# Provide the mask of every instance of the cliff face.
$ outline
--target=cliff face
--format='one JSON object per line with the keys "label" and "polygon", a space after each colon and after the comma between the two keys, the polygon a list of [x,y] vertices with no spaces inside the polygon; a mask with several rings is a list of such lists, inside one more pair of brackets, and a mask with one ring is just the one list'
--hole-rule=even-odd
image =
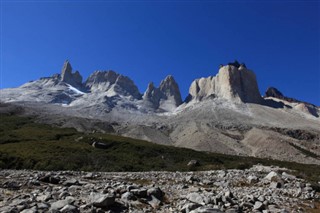
{"label": "cliff face", "polygon": [[69,61],[67,59],[64,63],[63,67],[61,71],[61,81],[69,84],[74,87],[79,88],[83,87],[82,86],[82,77],[78,71],[77,71],[74,73],[72,73],[72,67]]}
{"label": "cliff face", "polygon": [[203,78],[197,79],[193,81],[190,87],[188,101],[195,99],[200,100],[211,97],[217,97],[225,99],[233,102],[254,103],[261,103],[263,99],[262,98],[259,91],[258,86],[255,75],[252,71],[247,69],[244,65],[240,65],[239,67],[232,65],[221,66],[217,75],[213,77]]}
{"label": "cliff face", "polygon": [[153,83],[149,83],[148,87],[143,96],[143,100],[145,101],[154,108],[159,108],[165,110],[171,111],[180,105],[182,102],[181,94],[178,85],[174,79],[173,76],[169,75],[165,79],[161,81],[159,88],[155,87]]}

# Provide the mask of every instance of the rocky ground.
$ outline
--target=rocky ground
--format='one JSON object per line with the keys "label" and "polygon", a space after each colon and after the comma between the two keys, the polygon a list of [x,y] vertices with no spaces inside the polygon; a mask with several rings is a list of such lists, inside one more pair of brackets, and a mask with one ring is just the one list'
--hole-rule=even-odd
{"label": "rocky ground", "polygon": [[258,165],[246,170],[224,170],[197,172],[144,172],[106,173],[96,172],[92,173],[64,171],[60,172],[52,172],[17,170],[0,170],[0,212],[113,212],[193,212],[226,212],[230,213],[237,212],[320,212],[319,202],[320,194],[315,192],[309,183],[292,175],[287,170],[273,167],[267,167]]}

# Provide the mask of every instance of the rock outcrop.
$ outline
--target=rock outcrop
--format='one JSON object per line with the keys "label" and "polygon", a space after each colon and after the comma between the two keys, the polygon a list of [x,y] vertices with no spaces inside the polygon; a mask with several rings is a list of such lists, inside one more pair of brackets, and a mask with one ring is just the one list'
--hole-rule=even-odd
{"label": "rock outcrop", "polygon": [[120,74],[116,73],[113,71],[95,71],[94,73],[89,76],[85,83],[85,87],[92,92],[106,92],[108,96],[122,95],[125,96],[131,96],[136,99],[141,99],[141,95],[137,87],[131,79],[127,77]]}
{"label": "rock outcrop", "polygon": [[72,67],[69,61],[67,59],[64,63],[63,67],[61,71],[61,81],[69,84],[74,87],[79,88],[83,87],[82,86],[82,77],[78,71],[75,71],[75,73],[72,73]]}
{"label": "rock outcrop", "polygon": [[265,93],[265,97],[268,98],[275,98],[289,103],[294,104],[294,108],[307,114],[309,114],[316,117],[319,117],[319,111],[318,107],[312,104],[302,101],[292,98],[284,96],[279,90],[273,87],[269,87],[266,91]]}
{"label": "rock outcrop", "polygon": [[173,76],[169,75],[162,81],[161,81],[159,89],[163,94],[166,100],[171,99],[174,101],[175,106],[179,106],[182,102],[182,100],[180,92],[178,85],[174,79]]}
{"label": "rock outcrop", "polygon": [[265,97],[274,97],[280,99],[284,99],[285,97],[279,90],[273,87],[269,87],[266,91],[265,93]]}
{"label": "rock outcrop", "polygon": [[217,97],[225,99],[234,102],[241,103],[239,102],[248,103],[261,103],[263,99],[260,94],[257,83],[255,74],[251,70],[247,69],[245,65],[234,62],[224,66],[221,66],[217,75],[213,77],[203,78],[197,79],[193,81],[189,90],[189,95],[187,101],[195,99],[200,100],[207,98],[213,97]]}
{"label": "rock outcrop", "polygon": [[182,103],[181,93],[180,92],[179,87],[175,80],[174,80],[173,76],[169,75],[165,79],[161,81],[159,88],[155,87],[153,83],[149,83],[148,87],[146,91],[143,96],[143,100],[151,104],[152,107],[156,109],[160,108],[166,110],[171,111]]}

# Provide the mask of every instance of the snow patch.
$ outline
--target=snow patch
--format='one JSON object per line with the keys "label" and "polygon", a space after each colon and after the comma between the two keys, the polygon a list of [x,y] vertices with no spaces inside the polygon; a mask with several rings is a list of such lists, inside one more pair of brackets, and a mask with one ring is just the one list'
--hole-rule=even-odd
{"label": "snow patch", "polygon": [[85,93],[72,86],[68,84],[67,86],[69,87],[67,88],[77,94],[81,94],[81,95],[85,94]]}

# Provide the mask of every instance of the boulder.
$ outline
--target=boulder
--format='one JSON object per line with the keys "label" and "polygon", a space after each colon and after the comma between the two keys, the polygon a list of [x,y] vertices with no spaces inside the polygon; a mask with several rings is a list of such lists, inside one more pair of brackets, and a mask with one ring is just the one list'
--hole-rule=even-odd
{"label": "boulder", "polygon": [[114,204],[115,200],[115,196],[112,194],[103,194],[99,193],[91,192],[89,197],[89,201],[93,206],[98,207],[99,207],[103,208],[108,207]]}
{"label": "boulder", "polygon": [[165,193],[158,187],[151,187],[153,188],[149,188],[147,191],[147,196],[151,197],[152,196],[153,196],[161,201],[162,201]]}
{"label": "boulder", "polygon": [[279,176],[276,172],[272,171],[266,176],[265,175],[265,179],[269,180],[270,181],[276,180],[280,177]]}
{"label": "boulder", "polygon": [[190,160],[187,165],[189,167],[201,166],[200,165],[200,164],[198,160]]}
{"label": "boulder", "polygon": [[195,192],[188,194],[186,198],[190,201],[196,203],[200,205],[205,205],[205,203],[203,198],[199,193]]}

